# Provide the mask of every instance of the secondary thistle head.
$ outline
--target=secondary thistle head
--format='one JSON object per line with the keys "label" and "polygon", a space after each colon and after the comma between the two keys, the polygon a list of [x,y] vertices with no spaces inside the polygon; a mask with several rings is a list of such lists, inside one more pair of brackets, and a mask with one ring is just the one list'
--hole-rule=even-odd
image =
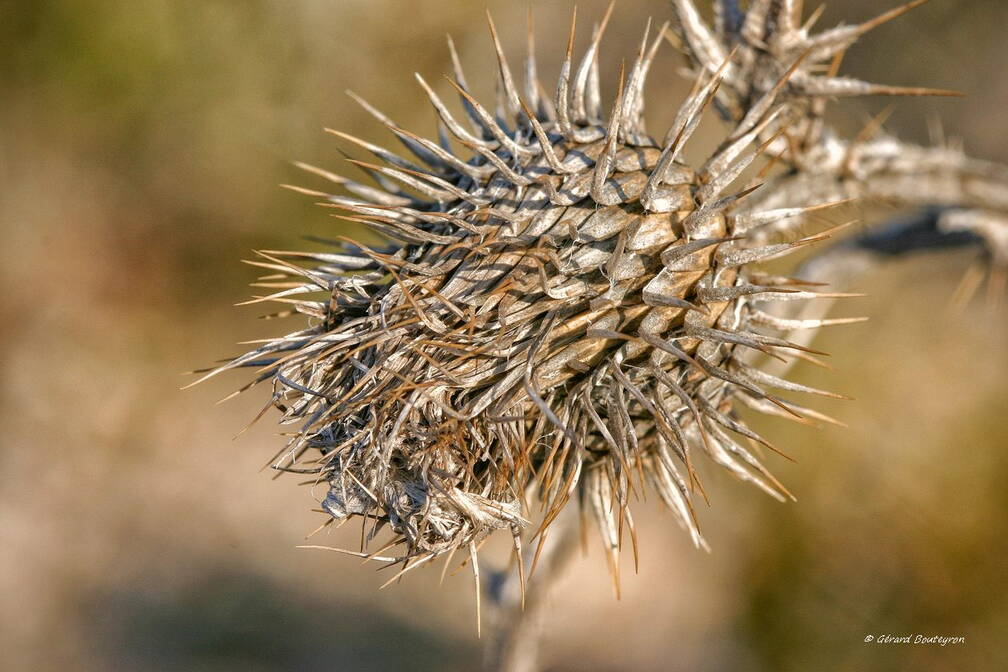
{"label": "secondary thistle head", "polygon": [[497,57],[500,98],[494,115],[472,97],[453,49],[454,78],[463,117],[455,113],[417,76],[440,120],[443,141],[435,142],[408,132],[358,98],[409,150],[409,159],[343,133],[336,134],[373,152],[378,163],[355,162],[375,183],[368,185],[305,166],[340,186],[344,193],[312,192],[349,219],[366,225],[390,239],[384,248],[347,242],[325,252],[264,252],[257,264],[273,273],[260,285],[278,290],[255,301],[279,301],[311,319],[305,328],[267,343],[217,370],[254,366],[293,433],[274,467],[315,475],[329,487],[321,506],[337,521],[363,515],[376,523],[368,538],[388,526],[399,549],[383,555],[415,567],[446,551],[474,546],[494,530],[509,530],[517,543],[539,504],[544,529],[572,499],[592,508],[613,564],[624,527],[632,531],[629,504],[647,488],[653,488],[700,546],[691,500],[700,485],[694,468],[697,451],[779,499],[788,494],[743,443],[767,443],[736,416],[738,404],[797,419],[804,410],[767,390],[818,391],[776,378],[752,365],[752,353],[774,357],[808,356],[777,332],[821,324],[783,320],[761,307],[770,302],[816,298],[796,281],[756,271],[757,264],[820,238],[781,237],[754,245],[750,233],[790,220],[810,207],[745,214],[735,208],[751,189],[738,178],[761,155],[760,133],[783,121],[774,86],[752,103],[760,113],[742,116],[707,162],[691,168],[681,153],[731,64],[729,56],[699,79],[664,135],[648,135],[643,118],[645,80],[666,28],[646,31],[636,56],[620,72],[618,90],[606,105],[600,96],[598,51],[609,15],[598,25],[583,58],[573,60],[574,25],[553,97],[543,95],[531,44],[522,85],[517,84],[490,22]]}
{"label": "secondary thistle head", "polygon": [[[815,26],[824,9],[822,5],[808,16],[803,16],[803,0],[751,0],[743,11],[738,0],[713,0],[714,20],[711,26],[704,21],[693,0],[672,0],[677,41],[695,73],[714,72],[732,55],[715,103],[722,117],[743,124],[746,117],[763,113],[758,104],[776,89],[777,99],[798,111],[790,117],[786,143],[783,138],[771,152],[805,169],[824,159],[819,155],[805,156],[819,147],[823,127],[822,118],[827,99],[877,95],[898,96],[958,96],[963,94],[948,90],[878,84],[840,75],[839,70],[844,54],[865,34],[928,1],[912,0],[858,24],[837,26],[816,32]],[[768,129],[770,133],[779,131],[775,124]]]}

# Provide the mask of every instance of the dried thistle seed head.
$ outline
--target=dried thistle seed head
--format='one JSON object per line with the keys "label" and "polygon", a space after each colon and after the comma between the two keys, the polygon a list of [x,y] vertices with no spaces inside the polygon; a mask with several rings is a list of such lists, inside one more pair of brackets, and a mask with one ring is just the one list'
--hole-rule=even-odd
{"label": "dried thistle seed head", "polygon": [[932,96],[962,95],[953,91],[916,87],[882,85],[838,75],[844,53],[863,35],[928,1],[912,0],[859,24],[839,26],[815,33],[811,32],[823,10],[821,6],[805,18],[802,0],[752,0],[743,11],[738,0],[714,0],[714,23],[710,26],[704,21],[692,0],[672,0],[678,42],[696,72],[713,72],[731,53],[735,53],[716,98],[716,106],[723,117],[739,122],[749,115],[761,113],[757,105],[774,87],[780,86],[779,100],[803,108],[792,125],[786,145],[782,140],[780,154],[792,154],[792,160],[801,162],[803,151],[819,143],[825,99],[875,95]]}
{"label": "dried thistle seed head", "polygon": [[[714,103],[723,118],[739,123],[764,112],[759,105],[777,87],[777,102],[787,104],[786,127],[772,123],[764,133],[764,139],[780,136],[768,143],[767,154],[800,172],[830,173],[840,182],[858,169],[852,147],[872,139],[881,129],[886,112],[868,124],[853,144],[833,134],[824,122],[828,100],[866,96],[961,96],[957,91],[880,85],[840,76],[840,68],[845,52],[864,34],[906,13],[927,0],[912,0],[858,24],[838,26],[818,32],[811,31],[823,10],[823,5],[805,17],[801,0],[752,0],[743,11],[738,0],[714,0],[714,23],[708,26],[692,0],[672,0],[678,44],[696,73],[713,72],[731,52],[734,56]],[[786,189],[776,189],[776,201],[796,200]],[[813,184],[807,198],[798,192],[798,200],[825,196]],[[872,190],[870,185],[848,189],[851,197]],[[870,166],[878,162],[868,158]]]}
{"label": "dried thistle seed head", "polygon": [[[957,239],[983,243],[993,295],[997,293],[1008,257],[1008,175],[1002,167],[968,157],[955,143],[946,144],[938,131],[935,146],[914,146],[887,134],[882,126],[891,108],[869,121],[854,138],[845,138],[823,122],[828,101],[837,98],[868,95],[933,96],[962,95],[945,89],[878,85],[838,75],[843,55],[862,36],[927,1],[913,0],[858,24],[840,26],[812,33],[823,7],[805,17],[801,0],[752,0],[743,11],[738,0],[714,0],[714,23],[705,23],[692,0],[674,0],[676,40],[697,74],[714,71],[730,53],[734,55],[713,102],[723,118],[739,123],[763,113],[769,92],[778,88],[777,103],[787,105],[787,114],[765,128],[759,140],[766,142],[766,154],[790,170],[780,172],[745,206],[750,209],[764,210],[842,200],[884,202],[898,205],[927,206],[930,210],[920,215],[918,224],[946,245]],[[844,263],[817,265],[818,277],[809,267],[802,270],[810,279],[835,280],[860,272],[842,249],[832,259],[845,258]],[[916,249],[901,237],[899,249]],[[873,242],[869,236],[860,246],[870,250]],[[756,236],[775,232],[771,225]],[[785,230],[796,224],[788,220]]]}
{"label": "dried thistle seed head", "polygon": [[[493,115],[470,95],[453,50],[461,119],[418,77],[442,124],[440,143],[414,135],[358,99],[413,155],[409,159],[343,133],[336,134],[373,152],[379,163],[355,162],[378,186],[370,186],[305,166],[349,193],[309,192],[393,241],[381,249],[348,242],[326,252],[264,252],[256,263],[272,273],[261,285],[277,291],[255,301],[278,301],[311,318],[304,329],[271,341],[214,371],[253,366],[273,388],[272,402],[295,431],[274,465],[281,470],[312,473],[329,485],[322,506],[336,521],[362,515],[376,522],[367,540],[387,525],[395,538],[375,555],[416,567],[441,553],[475,546],[496,529],[510,530],[517,544],[531,517],[529,494],[542,502],[543,530],[572,499],[592,508],[614,568],[624,526],[632,531],[629,501],[652,487],[699,546],[703,545],[690,500],[700,486],[695,469],[696,451],[778,499],[788,494],[743,443],[770,445],[736,417],[738,404],[796,419],[803,410],[768,391],[819,392],[774,377],[749,362],[752,351],[776,357],[806,356],[777,332],[820,325],[783,320],[759,308],[761,303],[817,297],[792,280],[760,273],[753,266],[822,237],[752,244],[748,234],[797,211],[736,213],[733,208],[749,191],[737,179],[760,155],[759,134],[781,114],[774,86],[757,103],[763,111],[729,128],[719,149],[695,170],[680,155],[727,70],[727,61],[699,79],[664,136],[652,138],[643,127],[644,84],[665,29],[647,31],[629,67],[621,68],[617,93],[605,107],[600,98],[598,48],[607,24],[603,19],[582,59],[573,61],[574,26],[552,100],[543,95],[531,49],[520,89],[490,25],[499,63],[499,112]],[[451,149],[456,142],[469,150],[461,157]]]}

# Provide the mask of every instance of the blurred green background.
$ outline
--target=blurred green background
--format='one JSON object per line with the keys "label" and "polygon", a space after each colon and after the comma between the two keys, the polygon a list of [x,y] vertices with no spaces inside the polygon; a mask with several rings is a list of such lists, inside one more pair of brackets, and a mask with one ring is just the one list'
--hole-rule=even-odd
{"label": "blurred green background", "polygon": [[[254,248],[303,247],[302,236],[355,233],[279,183],[313,184],[288,163],[297,159],[348,172],[328,125],[391,146],[382,129],[342,93],[351,87],[409,129],[430,134],[434,118],[411,76],[415,69],[447,96],[445,33],[453,33],[476,91],[488,100],[494,85],[482,3],[373,0],[133,0],[0,1],[0,227],[0,339],[3,377],[0,386],[0,643],[5,669],[28,670],[471,670],[479,661],[468,579],[456,576],[439,589],[435,570],[379,592],[384,577],[348,558],[293,548],[321,522],[309,489],[259,470],[279,444],[269,421],[231,441],[265,399],[257,390],[219,407],[212,404],[244,380],[236,376],[180,393],[181,372],[238,351],[237,341],[278,333],[290,325],[257,321],[255,308],[236,308],[255,272],[238,262]],[[832,353],[836,372],[798,369],[799,380],[851,394],[858,401],[817,404],[851,426],[813,431],[762,421],[761,430],[798,459],[769,461],[800,502],[783,506],[711,469],[705,478],[714,505],[700,515],[714,553],[697,552],[652,502],[641,507],[641,574],[624,571],[622,601],[613,600],[602,556],[594,545],[551,598],[543,656],[552,670],[1008,670],[1006,586],[1008,319],[976,302],[960,313],[948,308],[953,288],[972,258],[968,253],[896,263],[852,288],[871,295],[843,308],[872,320],[826,333],[817,344]],[[891,83],[957,88],[967,100],[901,100],[888,126],[906,139],[924,141],[932,115],[981,158],[1008,162],[1004,41],[1008,3],[936,0],[870,35],[845,59],[846,72]],[[610,91],[620,58],[633,54],[646,17],[668,18],[664,1],[621,2],[604,46],[603,68]],[[666,122],[689,84],[676,73],[681,61],[669,47],[652,70],[648,106],[655,128]],[[555,75],[572,3],[565,0],[535,1],[542,71]],[[516,68],[523,48],[525,5],[489,1]],[[947,647],[865,645],[867,634],[966,636],[967,644]],[[821,25],[865,19],[881,9],[873,0],[851,0],[828,7]],[[851,131],[891,101],[869,100],[835,105],[836,123]],[[605,9],[595,0],[579,3],[583,28]],[[348,527],[319,542],[352,546],[357,532]]]}

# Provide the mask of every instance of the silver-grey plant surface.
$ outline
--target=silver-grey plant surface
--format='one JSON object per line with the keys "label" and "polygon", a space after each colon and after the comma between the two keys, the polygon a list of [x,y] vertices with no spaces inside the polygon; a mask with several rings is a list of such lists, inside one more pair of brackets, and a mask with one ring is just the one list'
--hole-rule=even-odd
{"label": "silver-grey plant surface", "polygon": [[[373,154],[374,162],[352,161],[370,181],[360,182],[308,165],[301,167],[335,185],[332,190],[300,190],[388,239],[381,247],[340,239],[323,251],[262,251],[254,264],[266,270],[255,302],[279,302],[301,325],[206,374],[247,367],[272,390],[267,407],[279,408],[290,438],[273,460],[274,469],[309,475],[328,490],[320,505],[336,523],[361,516],[367,525],[363,548],[345,552],[400,566],[390,579],[460,550],[479,583],[478,549],[487,536],[502,530],[513,539],[521,591],[553,522],[575,507],[593,517],[618,586],[620,548],[637,544],[631,505],[654,491],[698,547],[704,547],[693,504],[705,495],[695,465],[706,458],[781,501],[791,496],[759,459],[756,446],[777,449],[742,420],[740,406],[811,425],[832,419],[793,400],[796,395],[839,396],[784,379],[783,372],[796,360],[820,361],[807,333],[859,318],[825,318],[825,307],[844,295],[835,284],[894,253],[982,245],[996,284],[1008,259],[1008,170],[970,159],[955,147],[906,145],[874,125],[856,137],[842,137],[824,122],[825,105],[837,97],[876,95],[950,95],[947,91],[879,85],[839,76],[840,57],[867,31],[924,1],[917,0],[864,23],[814,32],[798,0],[717,0],[710,25],[691,0],[674,0],[669,24],[645,26],[638,51],[619,66],[618,90],[604,101],[600,93],[599,52],[610,14],[595,25],[588,48],[575,59],[576,10],[559,76],[548,92],[539,79],[530,19],[527,54],[521,74],[511,68],[491,19],[489,26],[498,65],[498,99],[490,108],[472,97],[459,59],[450,41],[458,106],[453,110],[420,75],[416,78],[440,121],[437,140],[417,136],[354,95],[407,150],[399,153],[335,130],[334,135]],[[696,83],[668,128],[654,134],[645,127],[645,90],[655,53],[670,42],[684,53]],[[825,208],[874,199],[927,208],[901,222],[870,222],[832,247],[826,241],[843,226],[805,234]],[[703,163],[690,166],[682,153],[703,116],[716,114],[723,122],[723,140]],[[764,262],[802,250],[807,260],[793,277],[765,271]]]}

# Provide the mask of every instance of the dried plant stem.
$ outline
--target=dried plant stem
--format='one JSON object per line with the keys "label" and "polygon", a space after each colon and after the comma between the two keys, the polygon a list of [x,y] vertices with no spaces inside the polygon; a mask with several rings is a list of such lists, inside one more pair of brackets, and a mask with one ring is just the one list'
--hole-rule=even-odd
{"label": "dried plant stem", "polygon": [[[548,536],[539,555],[534,574],[530,578],[530,588],[524,598],[519,577],[513,572],[502,573],[492,601],[494,629],[486,647],[484,664],[486,672],[534,672],[539,669],[540,640],[546,604],[552,591],[566,571],[578,548],[578,525],[577,516],[568,511],[561,515],[548,529]],[[526,551],[531,557],[525,557],[525,567],[531,567],[537,546],[532,543]]]}
{"label": "dried plant stem", "polygon": [[[768,209],[844,200],[860,203],[878,202],[904,207],[931,207],[924,216],[932,219],[928,226],[936,247],[946,247],[959,233],[970,234],[985,246],[995,265],[1008,264],[1008,167],[969,158],[957,148],[916,146],[887,137],[864,143],[849,143],[834,139],[809,152],[796,171],[776,178],[750,200],[749,209]],[[898,239],[899,229],[891,229],[885,242],[888,248],[872,248],[883,257],[902,253],[905,246],[916,250],[921,246],[912,237],[904,243]],[[888,227],[891,222],[883,220],[870,228]],[[912,236],[919,231],[911,227],[905,231]],[[857,274],[856,270],[847,269],[848,274]]]}
{"label": "dried plant stem", "polygon": [[[997,300],[996,280],[1008,263],[1008,167],[969,158],[960,149],[948,146],[920,147],[886,137],[864,142],[845,142],[834,137],[808,153],[794,172],[779,176],[751,199],[748,208],[767,210],[810,203],[848,200],[859,204],[875,202],[919,209],[904,217],[869,221],[867,230],[813,256],[794,273],[805,281],[825,284],[833,291],[843,291],[851,282],[896,257],[923,251],[948,251],[968,246],[983,247],[991,269],[992,304]],[[826,317],[835,301],[830,299],[765,306],[764,310],[789,320],[817,320]],[[767,362],[764,368],[771,375],[783,376],[797,360]],[[808,329],[792,332],[787,338],[795,344],[809,346],[817,332]]]}
{"label": "dried plant stem", "polygon": [[799,172],[780,179],[772,189],[762,190],[755,200],[765,207],[794,200],[809,200],[813,202],[851,198],[903,204],[932,205],[936,204],[1004,213],[1008,212],[1008,167],[971,158],[955,147],[921,147],[889,137],[877,140],[861,143],[833,140],[810,152]]}
{"label": "dried plant stem", "polygon": [[[967,211],[952,207],[931,207],[920,209],[906,216],[885,221],[810,258],[795,273],[806,281],[824,284],[837,291],[843,292],[858,278],[865,276],[894,258],[924,252],[936,253],[958,250],[968,247],[983,248],[996,260],[1004,250],[998,249],[996,242],[970,230],[948,226],[950,218]],[[779,317],[792,320],[816,320],[824,318],[831,310],[837,299],[825,299],[817,302],[795,303],[778,306],[769,305],[766,309]],[[765,370],[773,375],[782,376],[797,362],[796,358],[785,361],[766,361]],[[788,336],[793,343],[809,346],[817,332],[807,329],[794,332]],[[982,282],[983,271],[977,282]]]}

